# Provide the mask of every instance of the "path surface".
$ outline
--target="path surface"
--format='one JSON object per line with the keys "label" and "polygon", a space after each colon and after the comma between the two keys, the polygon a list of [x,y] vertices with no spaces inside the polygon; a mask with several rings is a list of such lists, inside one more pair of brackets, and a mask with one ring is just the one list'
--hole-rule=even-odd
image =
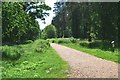
{"label": "path surface", "polygon": [[98,58],[87,54],[73,49],[60,45],[53,43],[51,43],[51,45],[57,52],[63,60],[68,62],[70,66],[70,72],[69,77],[72,78],[118,78],[118,64],[114,62],[109,61]]}

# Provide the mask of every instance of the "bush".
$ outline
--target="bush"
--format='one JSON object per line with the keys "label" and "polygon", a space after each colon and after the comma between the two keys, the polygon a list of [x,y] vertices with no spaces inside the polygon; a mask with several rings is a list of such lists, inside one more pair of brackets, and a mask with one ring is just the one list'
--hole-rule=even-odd
{"label": "bush", "polygon": [[42,53],[45,51],[46,51],[46,49],[50,47],[50,45],[48,41],[47,39],[47,41],[43,40],[39,40],[41,39],[38,40],[37,39],[33,45],[32,50],[33,48],[35,52]]}
{"label": "bush", "polygon": [[79,43],[81,46],[85,47],[89,47],[89,43],[87,42],[83,42],[83,41]]}
{"label": "bush", "polygon": [[28,40],[24,42],[25,44],[32,43],[34,42],[32,40]]}
{"label": "bush", "polygon": [[35,41],[35,45],[39,46],[41,48],[49,48],[50,46],[49,42],[44,40],[39,40],[41,39]]}
{"label": "bush", "polygon": [[72,37],[71,39],[70,37],[70,41],[73,43],[77,43],[77,39],[76,39]]}
{"label": "bush", "polygon": [[71,43],[71,42],[70,38],[59,38],[57,42],[58,44],[65,43]]}
{"label": "bush", "polygon": [[49,42],[61,44],[62,43],[77,43],[78,41],[78,40],[72,37],[73,38],[57,38],[47,39]]}
{"label": "bush", "polygon": [[47,41],[53,43],[57,43],[58,41],[58,39],[54,38],[50,39],[47,39]]}
{"label": "bush", "polygon": [[80,42],[80,45],[84,47],[91,48],[98,48],[103,50],[107,50],[111,51],[112,49],[111,43],[109,41],[105,41],[97,40],[93,42],[84,41]]}
{"label": "bush", "polygon": [[8,46],[4,46],[3,48],[2,46],[2,58],[5,59],[15,60],[20,58],[21,54],[19,53],[21,53],[20,49],[19,49],[15,47]]}

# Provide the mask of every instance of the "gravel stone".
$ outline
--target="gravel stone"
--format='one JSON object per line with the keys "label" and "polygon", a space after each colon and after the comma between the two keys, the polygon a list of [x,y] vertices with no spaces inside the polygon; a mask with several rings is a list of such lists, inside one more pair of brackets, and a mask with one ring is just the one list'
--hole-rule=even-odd
{"label": "gravel stone", "polygon": [[118,78],[118,63],[112,62],[113,61],[108,61],[104,59],[98,58],[94,56],[87,54],[83,52],[78,51],[74,49],[63,46],[58,44],[52,43],[51,44],[51,45],[57,52],[64,61],[68,62],[70,66],[69,77],[70,78]]}

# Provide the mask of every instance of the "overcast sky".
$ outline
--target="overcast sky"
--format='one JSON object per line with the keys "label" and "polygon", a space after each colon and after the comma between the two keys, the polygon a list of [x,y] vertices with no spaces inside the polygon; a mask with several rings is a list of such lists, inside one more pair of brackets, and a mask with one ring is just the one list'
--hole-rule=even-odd
{"label": "overcast sky", "polygon": [[47,11],[51,14],[49,16],[45,17],[45,20],[46,24],[42,23],[44,22],[39,19],[37,19],[38,23],[39,21],[40,29],[44,29],[45,27],[46,26],[50,24],[51,24],[52,19],[55,15],[53,12],[54,3],[58,0],[45,0],[45,3],[53,9],[49,11]]}

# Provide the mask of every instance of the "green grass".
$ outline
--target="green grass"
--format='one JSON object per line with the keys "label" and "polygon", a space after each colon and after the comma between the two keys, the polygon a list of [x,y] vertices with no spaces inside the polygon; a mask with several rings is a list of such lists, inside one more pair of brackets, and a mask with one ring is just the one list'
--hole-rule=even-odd
{"label": "green grass", "polygon": [[[81,40],[80,39],[79,44],[84,47],[96,49],[94,48],[99,49],[106,51],[113,51],[112,45],[110,41],[107,41],[97,40],[90,42],[89,42],[86,40]],[[115,45],[116,50],[118,47],[117,42]]]}
{"label": "green grass", "polygon": [[72,37],[70,38],[57,38],[47,39],[49,42],[61,44],[62,43],[66,43],[66,44],[78,42],[76,41],[78,40]]}
{"label": "green grass", "polygon": [[90,49],[92,48],[83,47],[76,43],[71,43],[69,44],[62,44],[62,45],[75,49],[80,51],[85,52],[88,54],[93,55],[100,58],[112,61],[117,62],[118,62],[118,50],[115,51],[115,52],[100,50],[102,49],[92,49],[94,48]]}
{"label": "green grass", "polygon": [[60,38],[54,39],[55,38],[48,40],[52,42],[54,41],[56,43],[61,44],[65,46],[73,48],[80,51],[84,52],[88,54],[93,55],[100,58],[116,62],[119,62],[118,55],[119,57],[119,53],[120,51],[119,46],[116,45],[115,52],[112,52],[112,46],[110,41],[94,40],[96,41],[89,42],[86,40],[77,39],[73,38]]}
{"label": "green grass", "polygon": [[[42,40],[38,40],[32,43],[21,45],[15,45],[14,47],[16,47],[22,50],[23,52],[19,54],[21,54],[20,58],[16,59],[18,60],[3,59],[2,64],[2,68],[1,66],[2,72],[2,77],[5,78],[67,78],[68,70],[68,64],[59,57],[55,50],[50,47],[48,42],[47,42],[43,40],[41,41]],[[13,46],[9,46],[9,47],[13,47]]]}
{"label": "green grass", "polygon": [[2,58],[4,59],[17,60],[19,57],[20,59],[21,53],[20,55],[21,51],[19,48],[13,46],[9,46],[5,45],[5,46],[0,47],[2,51]]}

